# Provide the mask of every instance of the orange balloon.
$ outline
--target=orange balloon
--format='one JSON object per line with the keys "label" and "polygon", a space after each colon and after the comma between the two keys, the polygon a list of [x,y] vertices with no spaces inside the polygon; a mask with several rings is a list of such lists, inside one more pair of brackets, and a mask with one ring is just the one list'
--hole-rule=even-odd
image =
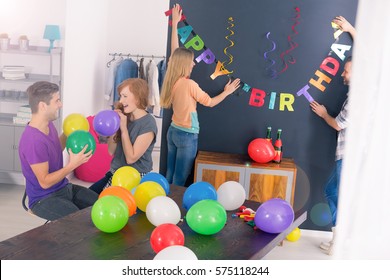
{"label": "orange balloon", "polygon": [[130,191],[122,187],[116,186],[110,186],[102,191],[99,196],[99,198],[110,195],[119,197],[120,198],[125,202],[128,208],[129,213],[129,217],[136,213],[136,208],[137,208],[135,200],[133,196]]}

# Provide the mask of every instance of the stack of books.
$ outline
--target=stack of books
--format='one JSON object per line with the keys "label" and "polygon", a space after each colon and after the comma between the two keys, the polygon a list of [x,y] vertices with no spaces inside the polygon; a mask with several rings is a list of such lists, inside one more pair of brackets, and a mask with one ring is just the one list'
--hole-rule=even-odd
{"label": "stack of books", "polygon": [[18,110],[17,115],[13,117],[13,120],[14,124],[27,124],[31,119],[32,114],[31,112],[31,108],[28,106],[30,105],[22,105],[24,106],[20,106]]}
{"label": "stack of books", "polygon": [[2,76],[4,79],[13,80],[26,79],[25,68],[24,66],[3,66],[2,71]]}

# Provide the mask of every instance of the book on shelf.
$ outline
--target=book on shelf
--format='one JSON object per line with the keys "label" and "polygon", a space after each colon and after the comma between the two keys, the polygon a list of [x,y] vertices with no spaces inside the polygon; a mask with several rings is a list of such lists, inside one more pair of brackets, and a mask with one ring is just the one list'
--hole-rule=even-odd
{"label": "book on shelf", "polygon": [[25,71],[25,67],[23,66],[6,65],[5,65],[2,69],[4,69],[1,71],[6,72],[10,72],[8,73],[15,72],[19,72],[24,73]]}
{"label": "book on shelf", "polygon": [[32,115],[32,113],[30,112],[26,112],[18,111],[17,113],[17,117],[27,118],[31,119]]}
{"label": "book on shelf", "polygon": [[3,72],[2,75],[3,78],[9,80],[15,80],[26,79],[26,77],[25,73],[7,73]]}
{"label": "book on shelf", "polygon": [[2,71],[2,77],[5,79],[13,80],[24,79],[26,78],[25,69],[25,67],[23,66],[3,66]]}
{"label": "book on shelf", "polygon": [[29,118],[14,116],[13,119],[13,123],[16,124],[28,124],[28,123],[30,120],[30,118]]}

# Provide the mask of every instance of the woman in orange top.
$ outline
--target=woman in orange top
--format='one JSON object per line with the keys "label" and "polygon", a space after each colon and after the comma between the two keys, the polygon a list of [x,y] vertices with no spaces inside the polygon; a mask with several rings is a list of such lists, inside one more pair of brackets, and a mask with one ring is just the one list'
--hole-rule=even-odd
{"label": "woman in orange top", "polygon": [[240,84],[240,80],[229,81],[225,86],[223,92],[214,97],[210,97],[207,93],[202,90],[196,82],[189,78],[194,66],[194,52],[185,48],[179,48],[179,40],[177,35],[177,26],[183,14],[180,7],[177,3],[172,10],[172,19],[171,54],[168,65],[162,88],[160,105],[164,108],[172,108],[173,112],[172,121],[167,134],[168,149],[166,178],[169,183],[183,187],[191,171],[197,151],[199,129],[199,125],[196,107],[198,102],[203,105],[209,107],[213,107],[220,103],[229,95],[239,88]]}

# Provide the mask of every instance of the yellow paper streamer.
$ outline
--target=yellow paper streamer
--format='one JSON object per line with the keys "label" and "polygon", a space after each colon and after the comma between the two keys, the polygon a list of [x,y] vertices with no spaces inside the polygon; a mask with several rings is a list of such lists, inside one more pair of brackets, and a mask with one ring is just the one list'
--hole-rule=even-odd
{"label": "yellow paper streamer", "polygon": [[[234,25],[233,21],[234,21],[233,17],[229,17],[228,19],[228,23],[231,25],[226,29],[230,31],[230,34],[226,36],[225,37],[226,40],[230,42],[230,45],[228,46],[224,49],[224,53],[229,59],[228,63],[225,66],[225,64],[227,61],[222,62],[222,65],[225,67],[233,62],[233,55],[227,52],[227,49],[232,47],[234,46],[234,42],[228,38],[231,37],[233,34],[234,36],[234,31],[230,29],[235,26]],[[229,73],[233,73],[233,70],[232,72]]]}

